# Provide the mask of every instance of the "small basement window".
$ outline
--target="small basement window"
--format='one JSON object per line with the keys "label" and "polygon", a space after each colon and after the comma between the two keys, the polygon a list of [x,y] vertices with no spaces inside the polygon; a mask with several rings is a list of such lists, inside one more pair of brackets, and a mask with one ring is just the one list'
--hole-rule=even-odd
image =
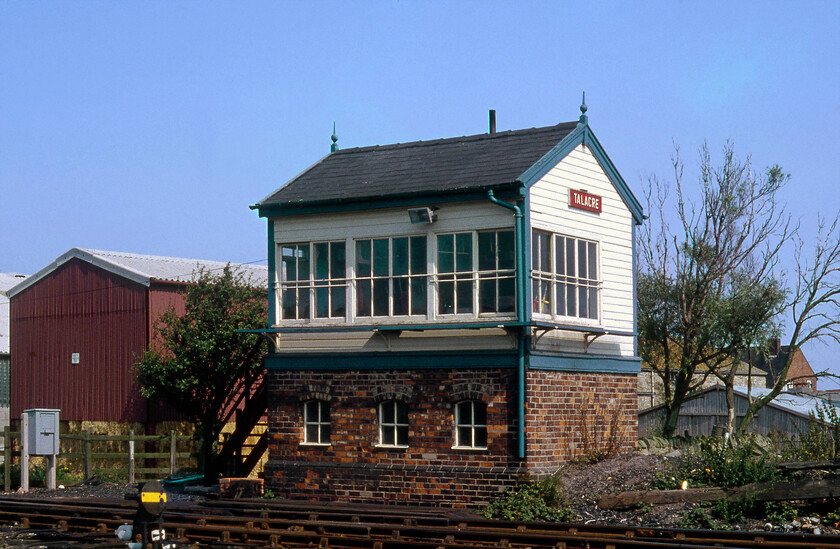
{"label": "small basement window", "polygon": [[319,445],[330,445],[331,428],[329,402],[318,400],[309,400],[304,405],[304,444]]}
{"label": "small basement window", "polygon": [[408,407],[406,403],[396,400],[389,400],[379,404],[379,446],[386,447],[394,447],[399,448],[408,447]]}
{"label": "small basement window", "polygon": [[486,449],[487,445],[487,409],[486,404],[478,401],[469,400],[457,403],[455,408],[456,448],[482,449]]}

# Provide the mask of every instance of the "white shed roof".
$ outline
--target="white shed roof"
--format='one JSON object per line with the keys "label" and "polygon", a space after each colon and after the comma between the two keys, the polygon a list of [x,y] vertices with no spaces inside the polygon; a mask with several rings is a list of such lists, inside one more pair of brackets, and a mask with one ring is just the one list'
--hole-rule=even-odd
{"label": "white shed roof", "polygon": [[10,339],[9,335],[10,325],[9,299],[6,295],[6,291],[26,279],[25,275],[10,273],[0,273],[0,354],[10,354]]}
{"label": "white shed roof", "polygon": [[[132,253],[73,248],[33,275],[15,286],[6,293],[10,298],[34,284],[72,259],[76,258],[94,265],[113,273],[147,286],[153,281],[188,282],[195,280],[198,270],[221,271],[228,262],[136,254]],[[267,266],[246,264],[230,263],[231,267],[244,275],[256,287],[267,287],[268,281]]]}

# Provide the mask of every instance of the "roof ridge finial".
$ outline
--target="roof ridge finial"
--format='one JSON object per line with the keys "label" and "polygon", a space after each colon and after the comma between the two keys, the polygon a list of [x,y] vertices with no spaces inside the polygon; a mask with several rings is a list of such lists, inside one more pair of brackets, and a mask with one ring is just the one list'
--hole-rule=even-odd
{"label": "roof ridge finial", "polygon": [[331,152],[334,152],[338,150],[337,141],[338,141],[338,137],[336,133],[336,126],[335,121],[333,127],[333,132],[331,136],[332,143],[331,148]]}
{"label": "roof ridge finial", "polygon": [[584,113],[586,113],[588,109],[585,103],[585,91],[583,91],[582,96],[582,103],[580,107],[581,114],[579,118],[579,123],[584,125],[588,125],[588,116]]}

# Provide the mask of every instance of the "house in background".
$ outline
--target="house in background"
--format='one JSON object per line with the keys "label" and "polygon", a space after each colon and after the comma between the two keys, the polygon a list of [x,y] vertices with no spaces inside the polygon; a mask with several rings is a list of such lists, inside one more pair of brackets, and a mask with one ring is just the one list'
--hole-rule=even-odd
{"label": "house in background", "polygon": [[[642,362],[638,380],[638,388],[639,410],[643,410],[664,403],[664,384],[661,376],[653,370],[647,362]],[[767,386],[768,371],[744,361],[739,361],[734,381],[734,386],[763,388]],[[708,374],[705,367],[699,366],[693,379],[693,383],[700,383],[699,391],[722,383],[714,374]],[[677,373],[673,373],[672,378],[675,382]]]}
{"label": "house in background", "polygon": [[[24,280],[27,276],[13,273],[0,273],[0,430],[9,425],[10,413],[10,366],[11,362],[10,343],[9,300],[5,292]],[[4,448],[5,441],[0,439],[0,450]]]}
{"label": "house in background", "polygon": [[[817,383],[818,379],[801,349],[795,350],[786,378],[785,391],[793,391],[814,393],[818,391]],[[749,359],[753,364],[767,372],[766,387],[772,387],[778,379],[790,352],[790,347],[781,345],[781,340],[777,338],[770,341],[769,354],[755,352]]]}
{"label": "house in background", "polygon": [[497,132],[492,110],[489,134],[333,151],[253,207],[267,220],[270,277],[269,330],[275,348],[266,358],[269,395],[269,459],[265,473],[266,486],[283,497],[354,501],[408,501],[429,504],[477,505],[487,501],[526,473],[547,474],[584,454],[587,444],[607,438],[613,421],[613,435],[623,451],[635,447],[639,359],[636,352],[634,252],[635,228],[643,220],[643,211],[590,129],[583,105],[580,120],[542,128]]}
{"label": "house in background", "polygon": [[[85,430],[102,433],[135,431],[148,434],[167,433],[178,416],[140,396],[132,367],[154,338],[156,320],[171,307],[182,313],[184,305],[182,291],[199,269],[222,270],[225,262],[166,257],[73,248],[39,271],[7,291],[10,301],[11,323],[11,416],[16,420],[26,408],[60,409],[61,432]],[[266,266],[231,264],[259,286],[267,286]]]}

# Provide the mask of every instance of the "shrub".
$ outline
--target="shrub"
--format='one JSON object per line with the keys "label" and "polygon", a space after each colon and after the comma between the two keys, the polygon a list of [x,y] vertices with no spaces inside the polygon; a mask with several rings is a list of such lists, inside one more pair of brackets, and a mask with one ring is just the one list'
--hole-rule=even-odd
{"label": "shrub", "polygon": [[564,500],[557,477],[547,477],[538,481],[527,480],[519,483],[516,488],[508,489],[500,496],[496,498],[483,510],[482,515],[487,518],[504,520],[565,522],[575,519],[575,513],[569,509],[562,507]]}
{"label": "shrub", "polygon": [[817,407],[816,411],[809,413],[808,425],[804,432],[795,425],[799,438],[798,444],[792,441],[787,444],[783,454],[785,459],[806,461],[828,459],[834,459],[840,452],[840,417],[835,406],[828,403],[824,403]]}
{"label": "shrub", "polygon": [[738,442],[733,440],[727,441],[720,437],[703,438],[695,446],[685,449],[683,457],[667,473],[658,473],[652,484],[656,489],[676,489],[686,480],[691,487],[713,486],[724,487],[735,487],[753,483],[771,481],[777,478],[775,464],[770,456],[751,437]]}

